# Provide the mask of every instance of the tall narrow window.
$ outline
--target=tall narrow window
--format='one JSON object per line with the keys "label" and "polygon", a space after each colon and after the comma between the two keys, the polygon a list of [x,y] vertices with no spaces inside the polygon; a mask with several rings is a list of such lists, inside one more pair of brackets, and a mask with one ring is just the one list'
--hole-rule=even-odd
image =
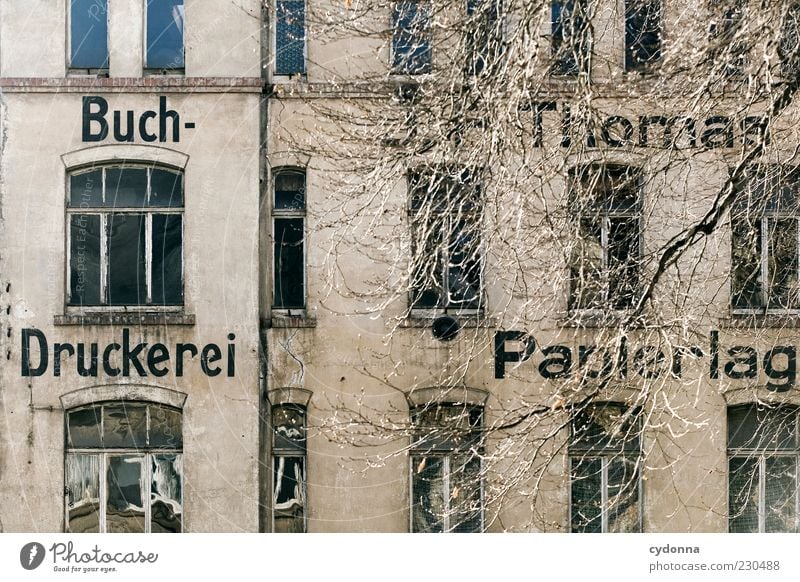
{"label": "tall narrow window", "polygon": [[412,532],[417,533],[440,533],[444,532],[467,533],[479,532],[483,530],[482,430],[483,407],[458,404],[431,404],[415,410],[412,415],[415,431],[415,440],[411,457],[412,491]]}
{"label": "tall narrow window", "polygon": [[738,185],[737,199],[731,213],[732,241],[732,265],[731,298],[734,311],[764,311],[777,313],[800,309],[800,280],[798,273],[800,266],[798,247],[800,211],[800,172],[799,168],[776,165],[767,165],[751,169],[743,184]]}
{"label": "tall narrow window", "polygon": [[786,13],[779,44],[778,51],[780,59],[781,75],[786,79],[792,81],[796,81],[798,73],[800,73],[800,4],[790,4]]}
{"label": "tall narrow window", "polygon": [[575,221],[576,233],[570,265],[570,310],[584,310],[625,309],[632,306],[637,293],[641,258],[640,238],[641,234],[641,218],[640,173],[636,169],[621,165],[602,164],[585,166],[570,171],[570,205]]}
{"label": "tall narrow window", "polygon": [[306,527],[306,409],[300,405],[290,404],[281,404],[272,407],[273,447],[273,531],[277,533],[305,533]]}
{"label": "tall narrow window", "polygon": [[661,0],[626,0],[625,7],[625,70],[645,72],[651,68],[661,57],[661,28],[662,24],[661,13]]}
{"label": "tall narrow window", "polygon": [[800,459],[800,438],[798,434],[798,407],[785,405],[773,406],[746,404],[728,408],[729,506],[729,531],[733,533],[762,532],[800,532],[799,516],[800,492],[798,485],[798,463]]}
{"label": "tall narrow window", "polygon": [[641,424],[637,413],[619,404],[608,404],[589,405],[573,413],[569,453],[571,484],[571,531],[578,533],[620,532],[641,532],[640,458]]}
{"label": "tall narrow window", "polygon": [[183,176],[179,172],[164,169],[125,165],[93,168],[70,175],[67,213],[68,227],[69,284],[68,305],[75,306],[162,306],[183,304]]}
{"label": "tall narrow window", "polygon": [[467,16],[467,24],[465,37],[466,53],[466,74],[476,75],[480,74],[496,64],[502,52],[502,21],[500,13],[500,0],[467,0],[466,10]]}
{"label": "tall narrow window", "polygon": [[443,168],[439,171],[414,173],[409,176],[410,194],[410,223],[412,231],[411,304],[414,309],[478,309],[482,308],[481,246],[481,190],[470,171],[453,169],[450,173]]}
{"label": "tall narrow window", "polygon": [[589,8],[589,0],[551,0],[551,41],[552,57],[551,74],[573,76],[582,73],[588,73],[590,68],[591,46],[591,36]]}
{"label": "tall narrow window", "polygon": [[145,65],[147,69],[175,70],[184,68],[184,25],[185,19],[184,0],[147,0],[146,7],[146,37],[145,44],[146,48]]}
{"label": "tall narrow window", "polygon": [[178,533],[182,531],[183,480],[182,449],[182,416],[179,410],[162,405],[133,402],[107,402],[69,410],[66,415],[65,494],[66,531],[72,533]]}
{"label": "tall narrow window", "polygon": [[713,68],[722,66],[721,73],[724,77],[736,77],[742,75],[747,61],[747,54],[749,50],[746,31],[746,20],[744,16],[747,0],[722,0],[712,3],[711,12],[718,15],[718,20],[712,22],[710,31],[711,41],[711,48],[709,55]]}
{"label": "tall narrow window", "polygon": [[291,75],[305,73],[305,0],[276,0],[275,63],[275,75]]}
{"label": "tall narrow window", "polygon": [[280,309],[301,309],[305,307],[305,271],[304,230],[306,203],[305,173],[299,170],[289,169],[276,170],[274,177],[273,229],[274,243],[274,286],[273,308]]}
{"label": "tall narrow window", "polygon": [[70,47],[70,69],[107,69],[109,65],[108,42],[108,0],[70,0],[69,23],[70,33],[69,37]]}
{"label": "tall narrow window", "polygon": [[418,74],[430,72],[432,63],[430,14],[431,4],[425,0],[402,0],[395,3],[392,12],[392,71],[397,74]]}

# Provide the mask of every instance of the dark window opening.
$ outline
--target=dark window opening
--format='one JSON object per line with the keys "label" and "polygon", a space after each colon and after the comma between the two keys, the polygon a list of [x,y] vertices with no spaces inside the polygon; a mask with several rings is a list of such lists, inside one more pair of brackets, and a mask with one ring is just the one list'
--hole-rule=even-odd
{"label": "dark window opening", "polygon": [[109,65],[108,42],[108,0],[71,0],[69,20],[70,24],[70,68],[77,69],[107,69]]}
{"label": "dark window opening", "polygon": [[430,72],[432,63],[430,16],[431,4],[423,0],[403,0],[394,4],[392,12],[392,71],[397,74],[420,74]]}
{"label": "dark window opening", "polygon": [[275,75],[286,75],[301,74],[305,72],[305,0],[276,0],[276,26]]}
{"label": "dark window opening", "polygon": [[184,68],[184,25],[185,21],[184,0],[147,0],[146,11],[146,68],[155,69],[172,70]]}
{"label": "dark window opening", "polygon": [[306,206],[305,173],[295,170],[278,170],[274,176],[273,222],[274,251],[273,262],[274,275],[273,308],[280,309],[303,309],[306,303],[305,276],[305,210]]}
{"label": "dark window opening", "polygon": [[552,58],[551,73],[555,75],[573,76],[589,72],[591,52],[591,32],[588,0],[552,0],[551,5],[551,46]]}
{"label": "dark window opening", "polygon": [[625,9],[625,71],[646,71],[661,58],[661,0],[626,0]]}

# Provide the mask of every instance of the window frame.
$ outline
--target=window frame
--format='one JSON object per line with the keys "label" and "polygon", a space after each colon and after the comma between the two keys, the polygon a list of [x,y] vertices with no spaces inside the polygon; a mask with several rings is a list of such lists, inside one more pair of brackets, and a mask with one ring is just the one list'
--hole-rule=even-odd
{"label": "window frame", "polygon": [[109,12],[108,3],[112,0],[106,0],[105,10],[106,30],[106,67],[76,67],[72,65],[73,56],[72,53],[72,33],[73,5],[72,0],[67,0],[66,6],[67,10],[66,25],[66,67],[68,75],[99,75],[108,74],[110,67],[110,48],[111,44],[109,20]]}
{"label": "window frame", "polygon": [[[637,74],[644,75],[656,73],[663,58],[664,28],[665,24],[664,13],[665,6],[663,0],[624,0],[624,32],[623,36],[624,54],[624,60],[623,67],[626,74]],[[655,56],[645,61],[637,60],[637,52],[644,50],[644,44],[640,42],[629,43],[628,33],[632,21],[642,12],[642,28],[638,30],[637,38],[642,38],[645,32],[652,32],[647,28],[651,7],[656,4],[657,13],[654,18],[656,26],[657,46],[655,50]]]}
{"label": "window frame", "polygon": [[[302,502],[302,531],[293,533],[308,533],[308,449],[307,445],[308,433],[308,406],[292,402],[274,403],[270,408],[270,433],[271,437],[270,466],[270,488],[271,510],[270,515],[271,531],[275,532],[276,515],[278,511],[275,506],[276,500],[276,476],[277,472],[276,465],[279,459],[296,458],[302,459],[303,480],[301,490]],[[300,414],[303,420],[303,438],[298,441],[291,440],[286,437],[279,437],[276,429],[275,412],[283,408],[290,409]]]}
{"label": "window frame", "polygon": [[181,0],[184,11],[184,18],[182,34],[183,67],[153,67],[149,65],[148,60],[148,5],[151,0],[143,0],[143,15],[142,38],[142,59],[143,71],[145,75],[177,75],[175,76],[185,75],[186,67],[186,39],[185,0]]}
{"label": "window frame", "polygon": [[[432,0],[395,0],[391,3],[390,16],[390,27],[391,35],[389,45],[389,63],[390,75],[401,76],[415,77],[432,73],[434,68],[433,47],[433,33],[432,18],[433,4]],[[423,51],[426,55],[424,62],[418,66],[412,66],[414,62],[407,62],[404,66],[402,61],[412,61],[408,57],[401,58],[397,48],[402,38],[401,29],[398,25],[403,14],[400,9],[400,5],[410,5],[415,4],[415,18],[419,13],[419,7],[424,6],[427,12],[423,31],[425,44]]]}
{"label": "window frame", "polygon": [[[444,313],[467,315],[480,315],[486,311],[486,294],[485,271],[486,267],[484,193],[482,182],[474,178],[481,173],[470,168],[452,168],[422,167],[407,173],[407,218],[411,240],[410,251],[410,274],[408,296],[408,303],[411,314],[418,316],[434,316]],[[416,190],[421,187],[414,184],[417,180],[427,181],[434,180],[440,183],[436,192],[444,189],[448,195],[447,207],[444,212],[438,212],[433,204],[428,201],[430,218],[434,215],[442,217],[444,235],[440,244],[442,256],[433,258],[441,261],[441,283],[442,296],[436,306],[419,305],[419,300],[414,298],[417,294],[424,293],[427,289],[417,289],[415,283],[415,270],[417,259],[416,238],[416,227],[420,219],[414,215],[420,211],[414,207],[414,198]],[[450,287],[450,242],[458,220],[469,219],[478,239],[475,245],[477,256],[478,296],[474,306],[451,300]],[[467,212],[461,213],[460,208],[452,208],[449,192],[458,188],[467,193],[471,190],[477,193],[475,200],[476,206]],[[457,175],[461,184],[455,184],[452,178]],[[425,195],[436,196],[437,194],[428,190]]]}
{"label": "window frame", "polygon": [[[498,65],[499,58],[505,51],[506,23],[503,0],[464,0],[466,29],[463,41],[465,50],[464,72],[466,76],[474,78],[494,74],[494,70]],[[484,4],[490,5],[484,8]]]}
{"label": "window frame", "polygon": [[[766,531],[767,505],[766,500],[767,478],[766,464],[768,459],[783,458],[795,459],[795,490],[794,519],[796,528],[792,531],[774,533],[800,533],[800,407],[790,404],[763,405],[762,402],[733,405],[726,408],[726,492],[728,533],[771,533]],[[794,418],[793,449],[784,449],[764,447],[730,447],[730,416],[732,410],[749,408],[754,409],[757,415],[759,410],[765,408],[767,413],[785,408]],[[758,532],[731,532],[732,521],[731,508],[731,463],[733,459],[757,460],[758,498],[757,502],[758,522]]]}
{"label": "window frame", "polygon": [[[595,0],[549,0],[549,35],[550,41],[548,75],[551,79],[564,80],[572,80],[582,77],[591,78],[595,45],[591,21],[594,7],[590,4]],[[580,30],[583,36],[571,45],[573,49],[571,53],[574,58],[574,68],[565,66],[566,58],[559,59],[559,53],[563,52],[562,47],[565,43],[565,37],[563,33],[563,18],[561,18],[565,5],[571,3],[573,7],[580,5],[581,11],[578,17],[585,20]],[[574,51],[575,47],[580,41],[586,44],[586,51]],[[559,8],[559,20],[555,20],[555,12],[557,4]],[[561,32],[558,37],[556,34],[557,30]]]}
{"label": "window frame", "polygon": [[[636,241],[634,263],[638,272],[631,290],[633,301],[641,287],[641,267],[645,255],[644,240],[644,220],[645,182],[643,171],[639,166],[613,162],[601,162],[576,165],[570,168],[567,175],[568,207],[571,222],[578,230],[580,240],[581,223],[587,216],[601,219],[600,245],[602,252],[601,291],[602,297],[596,306],[584,307],[580,305],[580,280],[576,281],[573,275],[575,268],[574,260],[578,261],[579,270],[584,270],[580,263],[585,260],[582,256],[568,257],[567,274],[568,291],[567,296],[567,313],[606,316],[609,312],[619,314],[633,308],[633,305],[616,306],[609,286],[609,237],[612,219],[635,219],[637,224]],[[581,200],[577,210],[572,198],[580,179],[580,172],[593,171],[592,168],[602,169],[604,177],[609,168],[629,173],[636,182],[636,200],[633,211],[628,209],[617,211],[607,208],[597,209],[587,205]]]}
{"label": "window frame", "polygon": [[[766,169],[762,174],[758,166],[750,169],[743,184],[733,186],[739,189],[736,196],[745,196],[744,202],[734,203],[729,216],[731,256],[729,305],[732,315],[800,315],[800,186],[795,186],[797,204],[794,209],[770,209],[766,207],[771,193],[764,191],[758,204],[764,209],[757,208],[752,210],[745,205],[751,201],[749,183],[753,179],[766,183],[772,179],[771,174],[777,170],[780,181],[774,187],[779,190],[791,186],[793,182],[800,181],[800,166],[786,166],[779,164],[768,164],[760,167]],[[795,275],[798,287],[796,307],[770,307],[771,299],[769,292],[765,287],[770,280],[770,223],[781,220],[794,220],[797,230],[794,259],[797,264]],[[753,213],[754,220],[748,221],[752,224],[756,222],[761,249],[758,254],[758,284],[762,301],[761,305],[744,306],[738,305],[735,300],[738,294],[745,291],[734,289],[737,267],[734,263],[734,255],[738,246],[737,221],[742,220],[747,227],[747,220],[735,215],[743,211],[747,218]]]}
{"label": "window frame", "polygon": [[[65,533],[76,533],[69,530],[70,493],[67,483],[67,458],[78,455],[93,456],[99,458],[98,493],[99,504],[98,519],[98,533],[108,533],[107,513],[108,495],[108,472],[110,468],[110,459],[117,457],[132,457],[141,459],[140,492],[142,496],[144,518],[144,533],[152,533],[152,501],[151,497],[152,475],[152,460],[155,455],[174,455],[181,468],[180,475],[180,515],[181,533],[185,532],[185,490],[183,437],[183,409],[151,401],[136,401],[114,400],[96,402],[70,408],[64,411],[64,437],[63,441],[64,471],[64,527],[62,528]],[[149,441],[151,408],[165,408],[180,414],[181,430],[181,446],[170,447],[164,446],[151,446],[148,442],[144,446],[126,447],[114,447],[74,446],[70,445],[69,427],[69,414],[83,410],[100,409],[99,435],[105,436],[103,425],[105,416],[101,408],[108,405],[117,407],[140,406],[146,408],[146,434]]]}
{"label": "window frame", "polygon": [[[484,405],[449,402],[437,402],[417,406],[411,409],[412,433],[412,443],[409,449],[409,533],[453,533],[458,524],[452,524],[451,519],[454,514],[450,504],[450,491],[451,477],[455,474],[452,468],[453,460],[461,456],[468,457],[467,463],[478,460],[479,525],[477,531],[459,533],[483,533],[486,529],[485,485],[484,440],[483,430],[486,410]],[[415,509],[418,505],[415,500],[415,490],[414,483],[420,458],[436,458],[442,460],[442,496],[446,505],[443,515],[439,516],[442,526],[442,532],[415,531]],[[450,443],[451,438],[438,436],[431,445],[425,442],[426,432],[435,427],[418,422],[418,415],[430,410],[437,411],[444,408],[464,410],[467,414],[477,413],[478,422],[471,425],[469,429],[456,429],[467,433],[466,438],[466,448]]]}
{"label": "window frame", "polygon": [[[308,71],[308,3],[304,0],[272,0],[272,8],[274,12],[274,18],[271,30],[271,47],[274,57],[272,65],[272,77],[279,81],[307,77]],[[278,72],[278,19],[278,4],[286,1],[294,1],[298,2],[302,1],[304,6],[303,17],[303,37],[302,41],[303,53],[303,64],[302,71],[288,73],[282,72]]]}
{"label": "window frame", "polygon": [[[271,281],[272,285],[271,308],[272,312],[290,315],[304,315],[308,307],[308,281],[307,264],[308,242],[307,213],[308,202],[307,173],[306,168],[295,166],[282,166],[273,168],[271,178],[271,207],[272,247],[271,260],[272,274]],[[294,307],[277,306],[276,294],[280,288],[277,284],[278,275],[276,257],[278,246],[276,220],[301,220],[302,230],[302,263],[300,267],[302,275],[302,306]],[[276,189],[277,179],[281,174],[285,174],[302,176],[303,182],[303,209],[276,209]]]}
{"label": "window frame", "polygon": [[[642,439],[643,426],[642,422],[642,410],[638,407],[629,407],[617,402],[597,402],[577,411],[577,415],[584,410],[603,408],[618,408],[623,415],[630,415],[636,424],[636,437],[638,448],[627,450],[624,442],[621,448],[606,446],[595,447],[591,446],[576,445],[573,439],[574,435],[575,411],[571,411],[569,423],[569,437],[567,449],[567,469],[566,473],[569,477],[568,492],[568,525],[567,529],[569,533],[594,533],[577,531],[573,529],[574,520],[573,501],[573,485],[575,480],[573,476],[573,461],[588,462],[597,460],[601,461],[601,505],[600,509],[601,533],[644,533],[644,491],[642,473],[643,464]],[[632,532],[610,532],[608,528],[609,506],[609,493],[608,470],[611,462],[618,459],[633,461],[637,479],[636,488],[637,499],[636,503],[637,513],[636,530]]]}
{"label": "window frame", "polygon": [[[170,166],[139,161],[120,161],[111,163],[100,163],[69,169],[66,174],[65,221],[65,305],[67,313],[118,312],[183,312],[186,305],[186,224],[185,173],[183,169]],[[146,169],[148,183],[146,197],[150,197],[151,170],[165,171],[181,176],[181,196],[184,203],[179,207],[99,207],[74,207],[70,206],[71,190],[71,177],[99,170],[102,171],[104,193],[107,169]],[[107,228],[108,218],[117,214],[141,214],[145,216],[145,272],[146,304],[109,304],[108,299],[108,275],[110,268]],[[100,215],[100,294],[102,303],[98,305],[73,304],[71,284],[72,250],[71,223],[73,215]],[[181,302],[177,304],[164,304],[152,303],[153,285],[152,281],[153,245],[153,217],[155,215],[177,215],[181,217],[181,247],[180,251],[181,269],[180,275],[181,285]]]}

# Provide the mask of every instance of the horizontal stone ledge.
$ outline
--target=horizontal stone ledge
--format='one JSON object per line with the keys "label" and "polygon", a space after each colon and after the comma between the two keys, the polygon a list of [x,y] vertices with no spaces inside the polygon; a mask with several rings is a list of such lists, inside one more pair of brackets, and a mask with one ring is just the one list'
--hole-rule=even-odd
{"label": "horizontal stone ledge", "polygon": [[195,325],[195,315],[176,312],[93,312],[89,313],[60,314],[54,316],[54,325],[59,326],[119,325],[151,325],[155,326],[162,325],[191,326]]}
{"label": "horizontal stone ledge", "polygon": [[264,84],[263,79],[252,77],[192,77],[170,76],[126,77],[110,77],[81,76],[73,77],[0,78],[0,89],[7,93],[20,92],[29,93],[33,92],[84,93],[88,91],[112,92],[136,92],[149,93],[153,92],[226,93],[260,93]]}

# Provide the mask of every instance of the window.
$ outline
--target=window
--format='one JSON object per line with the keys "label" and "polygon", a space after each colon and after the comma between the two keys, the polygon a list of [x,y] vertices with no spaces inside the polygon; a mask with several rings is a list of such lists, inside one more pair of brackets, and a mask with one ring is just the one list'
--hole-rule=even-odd
{"label": "window", "polygon": [[631,167],[609,164],[583,166],[570,171],[570,206],[575,219],[576,234],[570,265],[570,287],[569,308],[573,310],[598,309],[625,309],[632,306],[637,292],[641,257],[640,235],[641,231],[641,181],[639,171]]}
{"label": "window", "polygon": [[289,169],[281,169],[274,173],[274,203],[273,208],[274,240],[274,286],[273,309],[301,309],[305,307],[305,280],[304,229],[306,202],[305,193],[305,173],[299,170]]}
{"label": "window", "polygon": [[394,73],[411,75],[430,72],[432,63],[430,17],[431,4],[424,0],[403,0],[394,4],[392,15],[392,68]]}
{"label": "window", "polygon": [[797,168],[774,165],[766,165],[750,170],[743,184],[737,185],[737,199],[731,214],[732,240],[732,267],[731,298],[734,311],[750,311],[783,312],[800,308],[800,285],[798,281],[798,219],[800,215],[798,211],[800,178]]}
{"label": "window", "polygon": [[178,171],[126,165],[81,170],[70,175],[67,212],[68,230],[69,283],[68,304],[72,306],[178,306],[183,304],[183,175]]}
{"label": "window", "polygon": [[305,515],[306,483],[306,411],[304,407],[294,404],[273,405],[272,412],[273,440],[273,533],[304,533],[306,529]]}
{"label": "window", "polygon": [[66,415],[65,498],[66,531],[72,533],[178,533],[182,531],[182,494],[183,488],[182,449],[182,413],[178,410],[163,405],[132,402],[108,402],[69,410]]}
{"label": "window", "polygon": [[467,533],[481,532],[483,528],[482,436],[481,431],[483,407],[458,404],[433,404],[416,409],[412,415],[415,432],[415,440],[411,457],[412,529],[413,533],[440,533],[444,532]]}
{"label": "window", "polygon": [[70,32],[69,36],[70,48],[70,69],[107,69],[109,65],[108,44],[108,0],[70,0],[69,24]]}
{"label": "window", "polygon": [[728,407],[729,507],[729,531],[733,533],[752,532],[800,532],[798,504],[800,499],[797,476],[798,462],[800,458],[800,441],[798,435],[798,407],[788,405],[768,406],[757,403]]}
{"label": "window", "polygon": [[275,75],[291,75],[305,73],[305,0],[276,0],[276,20]]}
{"label": "window", "polygon": [[718,2],[712,2],[711,13],[720,15],[719,22],[712,22],[710,31],[712,47],[708,54],[714,69],[722,64],[722,75],[728,78],[741,76],[747,61],[748,46],[743,30],[746,25],[744,14],[747,0],[722,0]]}
{"label": "window", "polygon": [[625,7],[625,71],[633,71],[646,72],[651,66],[661,58],[661,0],[626,0]]}
{"label": "window", "polygon": [[551,42],[552,58],[551,73],[555,75],[575,76],[579,73],[588,73],[590,68],[591,46],[589,0],[551,0]]}
{"label": "window", "polygon": [[781,36],[779,41],[778,52],[780,58],[781,72],[783,77],[790,80],[795,80],[800,69],[800,4],[791,4],[786,14]]}
{"label": "window", "polygon": [[467,0],[467,27],[465,39],[467,60],[466,69],[467,74],[477,75],[496,65],[502,50],[502,20],[500,14],[500,0]]}
{"label": "window", "polygon": [[146,48],[145,67],[149,69],[174,70],[184,68],[184,24],[185,20],[184,5],[184,0],[147,0],[146,7],[146,33],[145,44]]}
{"label": "window", "polygon": [[425,309],[482,309],[481,252],[480,248],[481,210],[481,191],[470,171],[457,169],[449,173],[445,171],[413,173],[409,178],[410,188],[410,223],[412,231],[411,300],[412,308]]}
{"label": "window", "polygon": [[640,458],[641,425],[638,410],[633,410],[619,404],[606,403],[587,406],[574,412],[571,421],[571,436],[569,446],[569,455],[571,486],[571,531],[575,533],[624,533],[641,531]]}

